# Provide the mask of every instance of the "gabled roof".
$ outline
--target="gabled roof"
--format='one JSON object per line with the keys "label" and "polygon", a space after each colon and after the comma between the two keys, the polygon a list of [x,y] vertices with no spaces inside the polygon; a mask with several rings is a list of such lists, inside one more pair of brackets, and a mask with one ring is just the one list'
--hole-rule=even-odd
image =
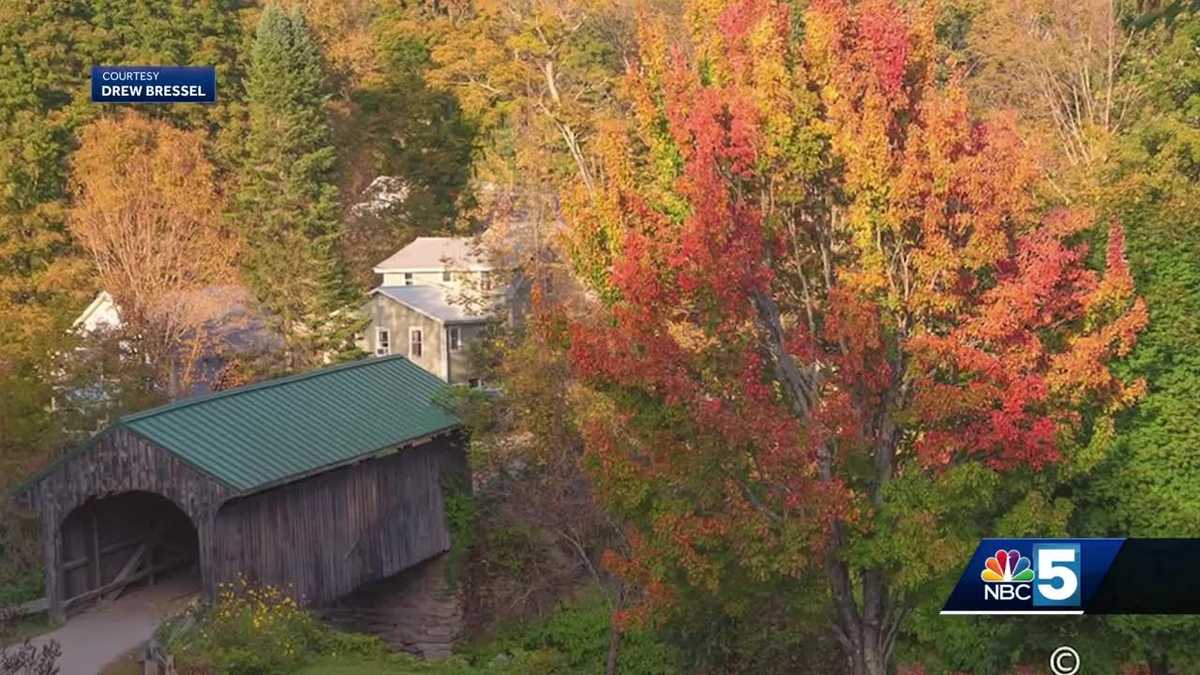
{"label": "gabled roof", "polygon": [[72,329],[78,329],[82,326],[84,331],[93,330],[102,326],[115,328],[119,326],[121,320],[112,296],[106,290],[101,290],[79,316],[72,323]]}
{"label": "gabled roof", "polygon": [[375,273],[411,271],[436,271],[446,269],[465,271],[483,271],[491,269],[491,265],[474,250],[471,238],[439,237],[418,237],[374,268]]}
{"label": "gabled roof", "polygon": [[[215,335],[225,336],[248,332],[266,333],[264,311],[255,301],[250,291],[243,286],[226,284],[167,294],[160,302],[177,316],[186,316],[186,321],[191,324],[205,324],[214,329]],[[111,294],[106,290],[101,290],[71,325],[76,329],[92,330],[102,324],[114,328],[121,328],[120,308]]]}
{"label": "gabled roof", "polygon": [[123,417],[109,427],[128,429],[176,455],[195,468],[241,492],[253,492],[324,471],[340,465],[460,427],[461,421],[435,400],[449,385],[401,356],[366,359],[180,401]]}
{"label": "gabled roof", "polygon": [[477,305],[482,303],[471,303],[471,307],[461,302],[454,302],[451,294],[461,292],[439,286],[383,286],[372,290],[371,295],[379,294],[400,303],[422,314],[445,324],[478,323],[490,320],[495,317]]}

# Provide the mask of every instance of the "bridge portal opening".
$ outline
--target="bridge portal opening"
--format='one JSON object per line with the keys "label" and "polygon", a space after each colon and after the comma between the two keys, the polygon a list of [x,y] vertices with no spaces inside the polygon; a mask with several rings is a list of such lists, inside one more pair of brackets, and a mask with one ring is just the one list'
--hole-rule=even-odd
{"label": "bridge portal opening", "polygon": [[198,533],[190,518],[171,500],[151,492],[128,492],[113,496],[89,500],[68,514],[61,527],[61,565],[59,571],[65,611],[71,612],[100,602],[113,601],[134,586],[157,583],[167,578],[178,584],[200,586]]}

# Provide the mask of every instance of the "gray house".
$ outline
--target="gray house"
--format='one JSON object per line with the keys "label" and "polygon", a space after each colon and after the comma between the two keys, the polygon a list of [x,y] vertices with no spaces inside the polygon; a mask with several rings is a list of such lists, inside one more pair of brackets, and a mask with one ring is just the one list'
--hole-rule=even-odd
{"label": "gray house", "polygon": [[375,267],[374,271],[382,276],[382,284],[371,292],[371,298],[363,310],[370,320],[359,344],[369,353],[378,356],[400,354],[451,384],[480,385],[479,377],[470,364],[469,347],[482,338],[489,325],[506,318],[513,308],[514,287],[473,249],[469,238],[420,237]]}

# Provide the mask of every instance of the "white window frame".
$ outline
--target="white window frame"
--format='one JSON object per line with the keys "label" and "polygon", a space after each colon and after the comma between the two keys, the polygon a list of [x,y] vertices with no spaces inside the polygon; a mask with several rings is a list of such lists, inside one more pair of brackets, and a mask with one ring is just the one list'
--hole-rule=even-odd
{"label": "white window frame", "polygon": [[[409,332],[408,354],[410,358],[422,358],[424,351],[423,328],[410,327]],[[418,337],[416,344],[418,353],[414,353],[414,335]]]}
{"label": "white window frame", "polygon": [[403,273],[404,286],[410,286],[414,285],[414,275],[412,272]]}
{"label": "white window frame", "polygon": [[455,352],[460,351],[463,346],[463,342],[461,330],[460,326],[450,326],[448,329],[448,335],[447,337],[450,351]]}
{"label": "white window frame", "polygon": [[390,339],[390,330],[386,328],[377,328],[376,333],[375,356],[385,356],[391,354]]}

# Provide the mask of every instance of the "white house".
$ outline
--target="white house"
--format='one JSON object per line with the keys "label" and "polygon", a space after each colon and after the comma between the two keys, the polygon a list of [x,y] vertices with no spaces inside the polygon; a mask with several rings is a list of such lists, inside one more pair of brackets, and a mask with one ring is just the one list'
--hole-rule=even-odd
{"label": "white house", "polygon": [[[208,388],[208,380],[217,374],[232,355],[252,357],[281,347],[280,337],[272,332],[249,291],[241,286],[226,285],[210,287],[184,294],[180,299],[207,329],[212,343],[206,347],[196,364],[198,378],[189,394],[204,393]],[[123,330],[124,324],[119,306],[107,290],[101,290],[73,322],[72,330],[84,340],[77,350],[86,350],[94,343],[97,335]],[[121,342],[123,348],[131,344],[123,338]]]}
{"label": "white house", "polygon": [[122,327],[122,323],[119,311],[111,295],[106,290],[101,290],[87,307],[74,321],[72,325],[73,330],[83,335],[103,330],[116,330]]}
{"label": "white house", "polygon": [[508,282],[509,270],[498,270],[479,252],[470,238],[436,237],[419,237],[373,268],[381,277],[381,285],[371,291],[371,299],[363,309],[369,320],[361,345],[373,355],[401,354],[449,383],[478,386],[479,378],[468,357],[468,348],[482,338],[490,325],[505,318],[516,305],[514,301],[518,286]]}

